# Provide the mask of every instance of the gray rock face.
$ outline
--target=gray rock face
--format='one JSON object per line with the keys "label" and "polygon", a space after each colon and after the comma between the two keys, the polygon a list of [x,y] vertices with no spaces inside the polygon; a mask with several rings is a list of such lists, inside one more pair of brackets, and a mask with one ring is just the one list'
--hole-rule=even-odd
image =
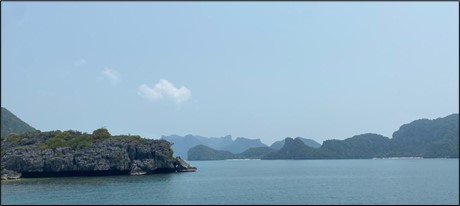
{"label": "gray rock face", "polygon": [[1,180],[15,179],[19,179],[21,175],[22,174],[9,170],[2,170]]}
{"label": "gray rock face", "polygon": [[175,160],[176,170],[179,172],[194,172],[198,169],[196,167],[192,166],[183,160],[178,156],[178,158],[177,156]]}
{"label": "gray rock face", "polygon": [[184,160],[179,161],[171,156],[172,152],[170,147],[170,143],[164,140],[121,138],[116,138],[112,137],[107,139],[93,141],[92,145],[86,148],[74,149],[70,147],[60,147],[53,149],[41,149],[35,145],[29,145],[13,146],[7,142],[2,141],[2,155],[1,159],[2,179],[11,179],[19,176],[26,177],[63,176],[98,175],[127,174],[135,175],[144,174],[175,172],[184,172],[188,165]]}

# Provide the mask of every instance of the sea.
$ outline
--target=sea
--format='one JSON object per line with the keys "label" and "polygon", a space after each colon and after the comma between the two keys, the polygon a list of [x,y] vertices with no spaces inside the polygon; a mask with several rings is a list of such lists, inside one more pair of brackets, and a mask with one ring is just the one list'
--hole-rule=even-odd
{"label": "sea", "polygon": [[17,180],[1,181],[1,204],[92,204],[96,205],[107,204],[251,204],[348,204],[459,204],[459,159],[421,159],[402,158],[398,159],[327,160],[233,160],[211,161],[187,161],[198,168],[196,172],[192,172],[135,176],[71,177],[41,178],[25,178]]}

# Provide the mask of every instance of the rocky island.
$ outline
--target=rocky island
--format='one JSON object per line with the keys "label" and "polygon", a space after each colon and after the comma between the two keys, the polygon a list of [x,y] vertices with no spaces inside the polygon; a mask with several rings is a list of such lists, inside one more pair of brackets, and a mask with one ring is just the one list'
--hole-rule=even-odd
{"label": "rocky island", "polygon": [[299,137],[294,138],[288,137],[281,141],[277,141],[269,147],[258,147],[250,148],[241,153],[235,154],[229,151],[221,150],[204,145],[199,145],[192,147],[188,150],[188,160],[213,160],[236,159],[260,159],[264,160],[287,159],[361,159],[406,157],[415,158],[459,158],[459,114],[455,113],[447,116],[434,119],[419,119],[403,125],[398,130],[393,133],[392,138],[373,133],[365,133],[340,140],[334,139],[327,140],[320,144],[312,140]]}
{"label": "rocky island", "polygon": [[96,130],[91,134],[70,130],[62,132],[58,130],[56,131],[43,132],[36,130],[21,134],[12,133],[2,139],[1,146],[1,180],[25,177],[92,176],[117,175],[138,175],[160,173],[187,172],[196,171],[196,167],[191,166],[179,157],[173,157],[173,152],[171,148],[171,143],[165,140],[157,140],[142,138],[137,135],[124,135],[112,136],[105,127]]}

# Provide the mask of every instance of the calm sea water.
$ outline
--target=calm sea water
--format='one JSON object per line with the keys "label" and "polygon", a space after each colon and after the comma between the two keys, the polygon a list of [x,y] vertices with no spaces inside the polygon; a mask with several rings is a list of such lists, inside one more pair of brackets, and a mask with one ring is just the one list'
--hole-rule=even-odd
{"label": "calm sea water", "polygon": [[236,160],[214,161],[188,161],[198,168],[197,172],[140,176],[80,177],[46,178],[25,179],[1,182],[1,204],[8,204],[455,204],[459,205],[459,159],[376,159],[372,160]]}

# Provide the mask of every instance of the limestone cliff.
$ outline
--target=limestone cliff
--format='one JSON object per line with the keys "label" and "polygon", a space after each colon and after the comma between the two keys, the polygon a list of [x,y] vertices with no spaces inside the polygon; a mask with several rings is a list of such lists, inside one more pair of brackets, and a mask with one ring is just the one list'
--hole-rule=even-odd
{"label": "limestone cliff", "polygon": [[68,131],[62,132],[58,131],[46,132],[33,131],[25,134],[17,135],[9,135],[2,142],[1,161],[2,179],[6,179],[22,177],[78,176],[115,175],[128,174],[135,175],[144,174],[194,171],[197,169],[185,163],[182,159],[173,157],[170,143],[164,140],[157,140],[141,138],[138,136],[102,136],[96,132],[91,135],[75,131]]}

